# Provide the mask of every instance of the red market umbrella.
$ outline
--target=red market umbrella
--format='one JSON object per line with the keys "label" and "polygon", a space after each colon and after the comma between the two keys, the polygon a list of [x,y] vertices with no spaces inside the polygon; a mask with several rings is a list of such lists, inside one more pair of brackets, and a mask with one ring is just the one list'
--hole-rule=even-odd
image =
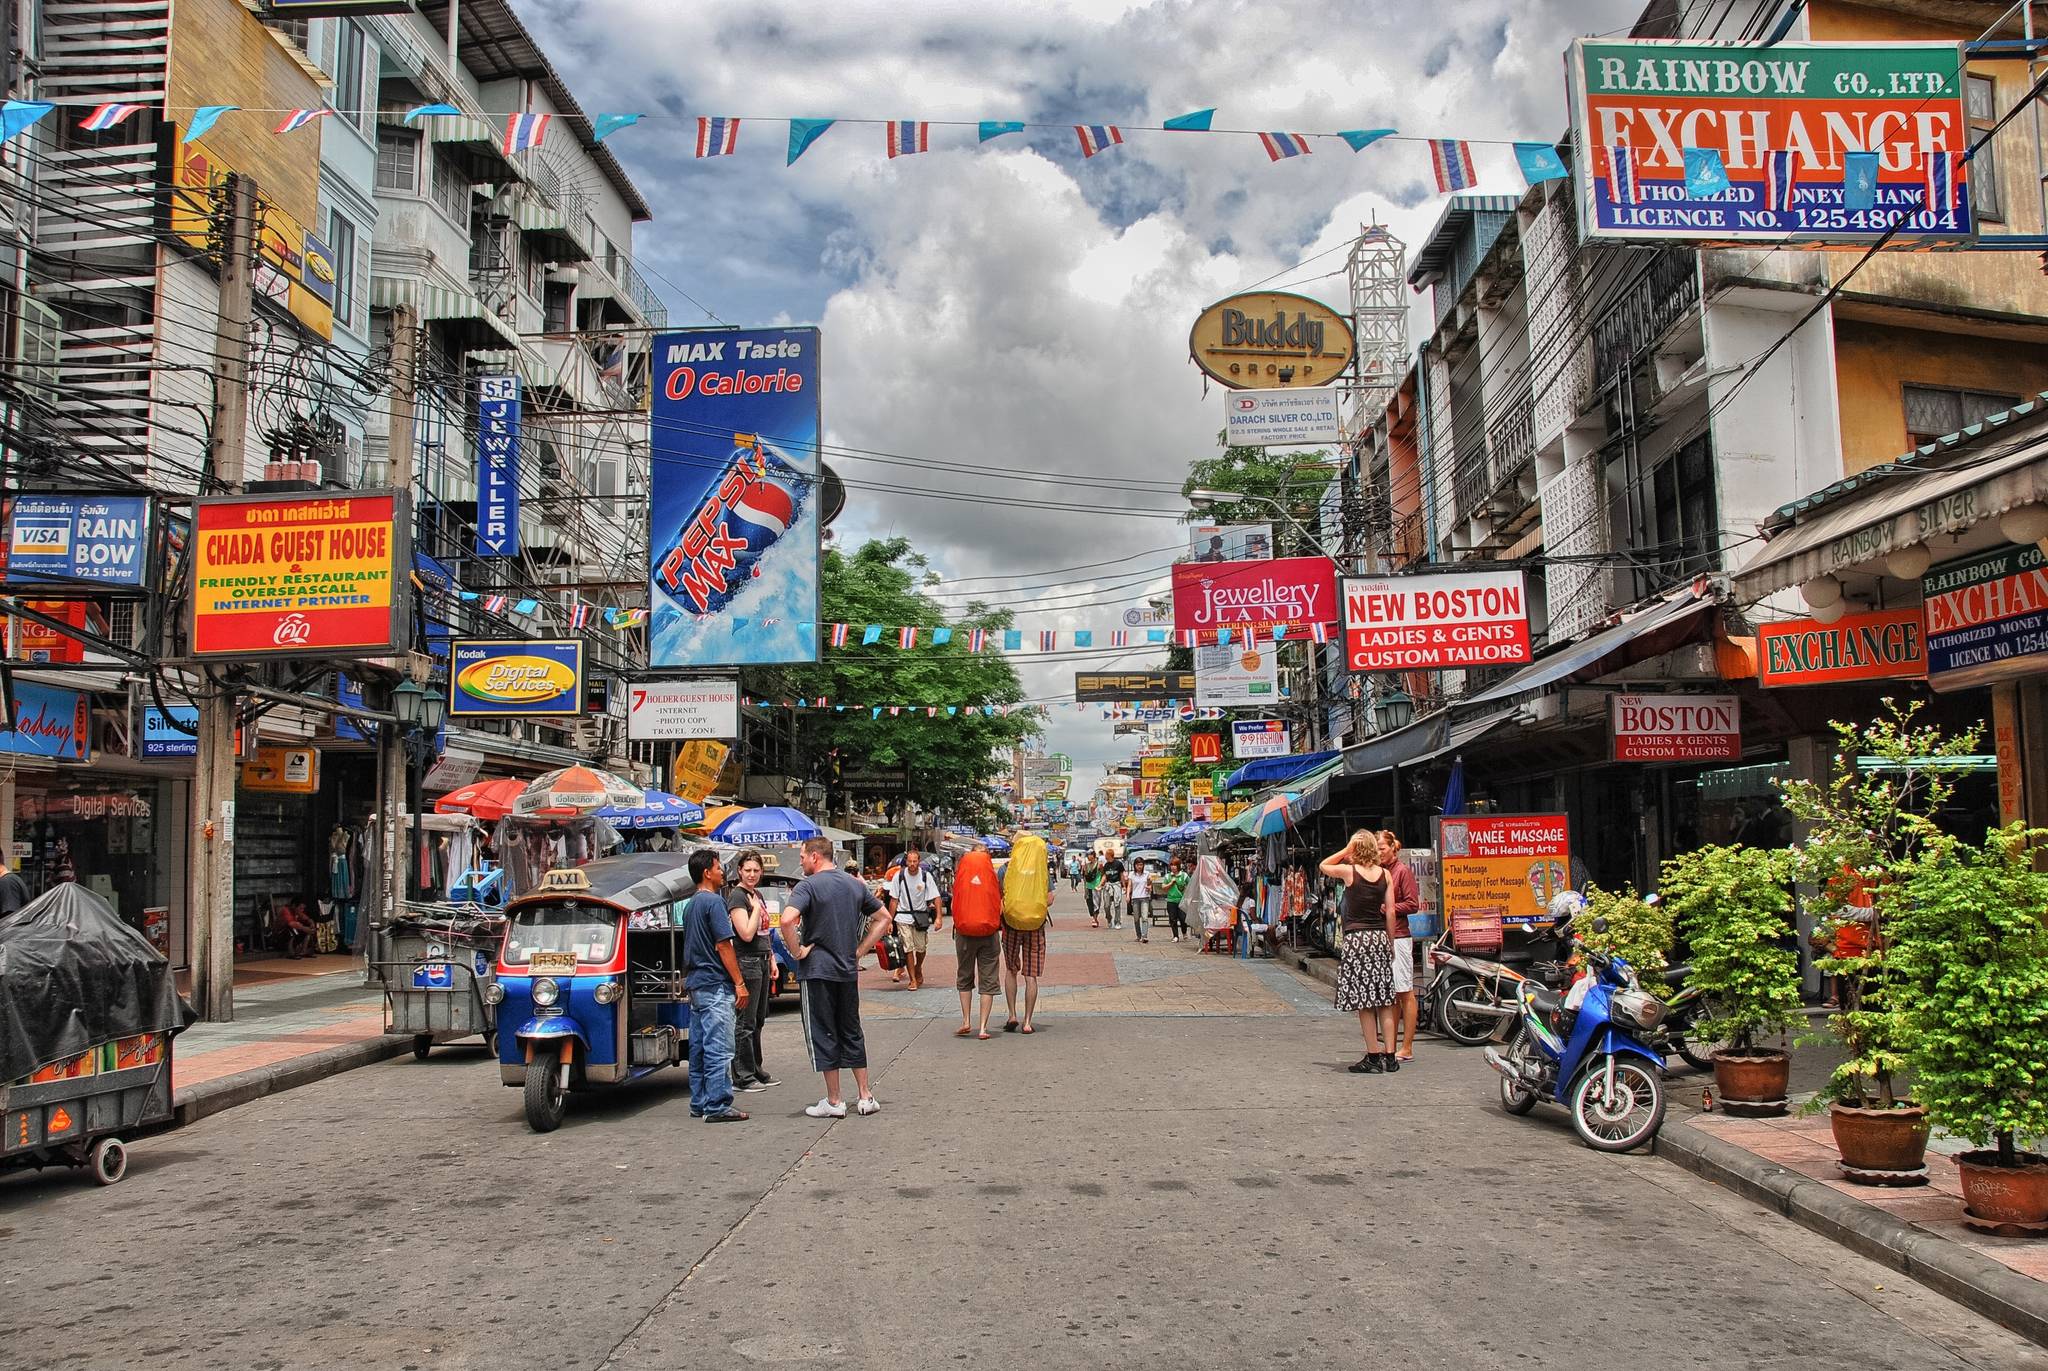
{"label": "red market umbrella", "polygon": [[495,778],[475,781],[447,793],[435,802],[434,809],[436,813],[467,813],[483,821],[494,822],[512,812],[515,800],[526,787],[526,781],[514,778]]}
{"label": "red market umbrella", "polygon": [[613,774],[589,766],[577,765],[546,773],[525,786],[511,802],[511,811],[515,817],[573,817],[609,807],[629,808],[644,803],[645,793],[642,788]]}

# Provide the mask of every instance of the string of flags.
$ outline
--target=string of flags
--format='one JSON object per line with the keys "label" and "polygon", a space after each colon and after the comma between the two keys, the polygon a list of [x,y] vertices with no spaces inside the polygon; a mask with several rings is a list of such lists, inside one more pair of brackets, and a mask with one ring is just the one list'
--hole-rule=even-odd
{"label": "string of flags", "polygon": [[[994,650],[1006,653],[1058,652],[1064,640],[1076,649],[1119,649],[1145,646],[1176,645],[1186,647],[1292,641],[1329,642],[1332,626],[1328,623],[1187,630],[1151,629],[1080,630],[957,629],[947,627],[864,625],[836,622],[825,625],[824,640],[831,648],[868,647],[891,642],[901,651],[921,646],[942,647],[957,641],[971,654]],[[744,630],[753,621],[741,617],[732,621],[735,630]],[[766,618],[759,621],[764,626],[779,624],[780,619]],[[813,625],[806,620],[798,625],[807,632]]]}

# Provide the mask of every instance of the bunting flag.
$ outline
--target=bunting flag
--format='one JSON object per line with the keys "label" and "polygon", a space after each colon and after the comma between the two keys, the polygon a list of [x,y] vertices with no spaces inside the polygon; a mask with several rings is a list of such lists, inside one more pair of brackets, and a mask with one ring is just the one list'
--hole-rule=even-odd
{"label": "bunting flag", "polygon": [[612,133],[622,128],[628,127],[639,122],[643,116],[637,113],[605,113],[594,116],[592,123],[592,142],[601,142]]}
{"label": "bunting flag", "polygon": [[1076,125],[1075,129],[1084,158],[1090,158],[1112,146],[1121,145],[1124,140],[1119,126],[1103,125]]}
{"label": "bunting flag", "polygon": [[461,117],[462,111],[452,104],[438,102],[416,106],[410,109],[403,115],[402,122],[407,125],[412,125],[419,119],[425,117]]}
{"label": "bunting flag", "polygon": [[1093,647],[1093,630],[1076,630],[1073,635],[1074,645],[1078,648]]}
{"label": "bunting flag", "polygon": [[919,629],[914,626],[905,626],[898,629],[899,649],[910,649],[916,646]]}
{"label": "bunting flag", "polygon": [[571,630],[581,630],[588,624],[590,610],[590,605],[578,601],[571,612],[570,625]]}
{"label": "bunting flag", "polygon": [[933,646],[944,646],[951,642],[953,631],[950,627],[938,626],[933,629],[930,641]]}
{"label": "bunting flag", "polygon": [[1687,147],[1682,149],[1685,171],[1685,190],[1689,199],[1705,199],[1728,192],[1732,187],[1720,151],[1712,148]]}
{"label": "bunting flag", "polygon": [[514,612],[521,615],[532,616],[536,614],[539,608],[539,601],[531,598],[519,600],[513,607]]}
{"label": "bunting flag", "polygon": [[1169,641],[1168,631],[1164,629],[1153,629],[1147,631],[1146,638],[1148,644],[1163,644]]}
{"label": "bunting flag", "polygon": [[106,131],[117,127],[145,107],[141,104],[116,102],[100,104],[78,124],[78,128],[87,131]]}
{"label": "bunting flag", "polygon": [[1795,184],[1795,154],[1790,149],[1770,152],[1767,160],[1765,193],[1766,197],[1765,208],[1775,211],[1788,212],[1792,209]]}
{"label": "bunting flag", "polygon": [[985,650],[988,636],[987,630],[979,628],[969,630],[968,649],[971,653],[979,653]]}
{"label": "bunting flag", "polygon": [[1844,152],[1843,202],[1847,210],[1869,210],[1875,207],[1880,153],[1867,151]]}
{"label": "bunting flag", "polygon": [[871,645],[879,642],[882,630],[880,625],[870,624],[865,627],[862,636],[862,645]]}
{"label": "bunting flag", "polygon": [[1303,135],[1297,133],[1279,132],[1263,132],[1258,135],[1271,162],[1311,153],[1311,149]]}
{"label": "bunting flag", "polygon": [[740,120],[736,118],[698,116],[697,121],[697,133],[694,156],[701,158],[730,155],[735,152]]}
{"label": "bunting flag", "polygon": [[1056,651],[1058,634],[1056,630],[1040,631],[1039,638],[1039,651],[1044,652]]}
{"label": "bunting flag", "polygon": [[835,121],[831,119],[791,119],[789,123],[789,134],[786,165],[791,165],[811,147]]}
{"label": "bunting flag", "polygon": [[51,113],[55,107],[54,103],[43,101],[7,100],[0,107],[0,144],[8,141],[25,131]]}
{"label": "bunting flag", "polygon": [[1163,126],[1166,130],[1181,131],[1210,131],[1212,120],[1216,110],[1212,107],[1169,118],[1164,121]]}
{"label": "bunting flag", "polygon": [[493,614],[501,613],[506,606],[508,597],[502,594],[496,594],[486,597],[485,604],[486,611]]}
{"label": "bunting flag", "polygon": [[188,144],[205,135],[224,114],[237,111],[240,107],[233,105],[210,105],[200,107],[194,111],[180,138],[181,144]]}
{"label": "bunting flag", "polygon": [[978,123],[978,142],[985,143],[998,137],[1023,131],[1027,125],[1020,121],[995,121],[985,120]]}
{"label": "bunting flag", "polygon": [[1329,640],[1329,625],[1322,623],[1316,623],[1310,626],[1311,639],[1318,644],[1326,644]]}
{"label": "bunting flag", "polygon": [[1111,646],[1117,648],[1127,647],[1129,643],[1129,635],[1127,631],[1121,630],[1116,630],[1111,632]]}
{"label": "bunting flag", "polygon": [[1476,185],[1476,175],[1473,168],[1469,143],[1454,139],[1431,139],[1429,143],[1433,171],[1439,193],[1447,193],[1470,189]]}
{"label": "bunting flag", "polygon": [[1535,142],[1518,142],[1513,145],[1518,163],[1529,185],[1533,186],[1543,181],[1568,178],[1569,172],[1556,150],[1550,144]]}
{"label": "bunting flag", "polygon": [[830,637],[830,645],[834,647],[842,647],[846,645],[848,634],[848,625],[844,623],[835,623],[832,627]]}
{"label": "bunting flag", "polygon": [[1361,151],[1379,140],[1397,134],[1398,130],[1391,128],[1380,128],[1376,129],[1341,131],[1338,136],[1346,142],[1354,152]]}
{"label": "bunting flag", "polygon": [[927,152],[929,123],[917,121],[897,120],[888,122],[886,129],[886,143],[887,155],[890,159]]}
{"label": "bunting flag", "polygon": [[1003,630],[1002,650],[1008,652],[1015,652],[1022,650],[1022,640],[1023,636],[1021,630]]}
{"label": "bunting flag", "polygon": [[503,151],[509,157],[528,150],[542,146],[551,115],[547,113],[528,112],[508,114],[503,141]]}
{"label": "bunting flag", "polygon": [[1233,630],[1229,628],[1221,628],[1216,631],[1216,641],[1218,645],[1228,645],[1232,640],[1232,636]]}
{"label": "bunting flag", "polygon": [[295,131],[317,120],[333,113],[333,109],[324,107],[319,109],[302,108],[288,111],[284,119],[275,126],[274,133],[281,135]]}
{"label": "bunting flag", "polygon": [[1929,152],[1923,160],[1925,199],[1926,208],[1936,213],[1955,210],[1957,206],[1954,176],[1954,154],[1944,149]]}
{"label": "bunting flag", "polygon": [[1611,197],[1618,203],[1635,204],[1640,202],[1639,189],[1633,163],[1632,149],[1626,146],[1612,146],[1604,149],[1608,167],[1608,178]]}

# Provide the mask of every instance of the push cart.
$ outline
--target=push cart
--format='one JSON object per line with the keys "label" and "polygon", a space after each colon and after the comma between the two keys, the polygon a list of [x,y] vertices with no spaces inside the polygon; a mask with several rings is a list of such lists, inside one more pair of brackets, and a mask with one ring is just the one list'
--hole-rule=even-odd
{"label": "push cart", "polygon": [[127,1141],[166,1128],[172,1121],[172,1051],[169,1033],[149,1033],[100,1044],[73,1058],[41,1068],[24,1079],[0,1087],[0,1170],[61,1165],[88,1167],[97,1183],[110,1186],[123,1178],[127,1167]]}
{"label": "push cart", "polygon": [[385,929],[389,959],[371,963],[384,989],[385,1034],[410,1037],[416,1059],[425,1060],[434,1044],[480,1036],[490,1050],[496,1047],[496,1009],[485,992],[494,983],[497,957],[505,924],[503,915],[473,903],[413,903]]}

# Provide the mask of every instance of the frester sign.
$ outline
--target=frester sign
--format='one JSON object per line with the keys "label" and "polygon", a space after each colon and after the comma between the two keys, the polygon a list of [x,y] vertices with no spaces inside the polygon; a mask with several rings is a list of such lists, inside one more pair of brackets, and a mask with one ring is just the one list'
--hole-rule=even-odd
{"label": "frester sign", "polygon": [[1336,619],[1335,565],[1325,557],[1294,557],[1255,561],[1178,563],[1173,569],[1174,624],[1177,631],[1199,633],[1203,642],[1213,641],[1220,630],[1254,630],[1280,626],[1297,627],[1331,623]]}
{"label": "frester sign", "polygon": [[1758,632],[1758,678],[1764,687],[1807,686],[1876,679],[1923,677],[1926,673],[1923,610],[1912,608],[1845,615],[1834,623],[1824,624],[1812,619],[1798,619],[1763,625]]}
{"label": "frester sign", "polygon": [[1522,572],[1475,572],[1344,579],[1343,584],[1343,628],[1348,670],[1355,672],[1422,670],[1526,663],[1532,660],[1525,580]]}
{"label": "frester sign", "polygon": [[1733,695],[1616,695],[1609,698],[1613,760],[1620,761],[1654,762],[1709,760],[1738,760],[1742,755],[1740,701]]}

